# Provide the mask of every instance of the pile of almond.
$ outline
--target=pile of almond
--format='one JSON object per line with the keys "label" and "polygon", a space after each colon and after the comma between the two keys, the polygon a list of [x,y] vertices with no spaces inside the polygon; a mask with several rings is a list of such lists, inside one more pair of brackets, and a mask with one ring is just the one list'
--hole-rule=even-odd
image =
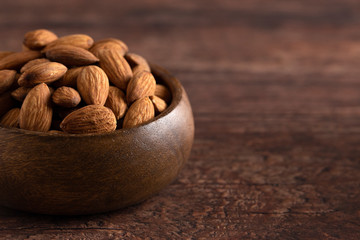
{"label": "pile of almond", "polygon": [[122,128],[130,128],[149,121],[166,109],[171,100],[171,94],[167,87],[157,82],[146,60],[138,54],[129,52],[126,44],[120,40],[112,38],[95,41],[90,36],[83,34],[76,34],[59,37],[49,30],[39,29],[25,34],[22,52],[0,52],[0,126],[20,128],[35,131],[78,134],[87,133],[102,133],[109,132]]}

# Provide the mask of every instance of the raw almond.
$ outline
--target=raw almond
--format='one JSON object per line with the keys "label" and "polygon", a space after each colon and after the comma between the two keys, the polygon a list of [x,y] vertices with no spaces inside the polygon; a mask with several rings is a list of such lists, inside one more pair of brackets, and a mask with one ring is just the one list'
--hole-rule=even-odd
{"label": "raw almond", "polygon": [[97,105],[89,105],[75,111],[71,113],[61,122],[60,126],[63,131],[69,133],[81,134],[84,133],[104,133],[114,131],[116,128],[116,119],[114,113],[108,108],[103,106]]}
{"label": "raw almond", "polygon": [[107,38],[109,39],[105,39],[95,42],[94,44],[90,49],[90,50],[94,55],[98,57],[101,55],[101,51],[107,50],[116,51],[120,52],[123,57],[128,50],[128,49],[127,45],[123,42],[120,40],[112,38]]}
{"label": "raw almond", "polygon": [[84,49],[88,49],[93,45],[94,41],[90,36],[83,34],[71,34],[73,35],[69,35],[61,37],[47,45],[44,49],[44,51],[46,51],[54,47],[60,46],[63,45],[69,45],[82,48]]}
{"label": "raw almond", "polygon": [[21,74],[22,73],[29,69],[31,67],[42,63],[49,62],[50,62],[48,59],[44,58],[38,58],[40,59],[35,59],[28,62],[20,69]]}
{"label": "raw almond", "polygon": [[52,109],[50,103],[50,91],[48,87],[45,83],[41,83],[30,90],[25,99],[21,107],[19,118],[20,124],[20,128],[29,130],[46,132],[50,129],[52,117]]}
{"label": "raw almond", "polygon": [[16,71],[14,70],[0,70],[0,94],[4,93],[4,92],[9,90],[14,83],[16,79]]}
{"label": "raw almond", "polygon": [[125,101],[125,94],[119,88],[112,86],[110,86],[109,89],[109,94],[105,104],[105,106],[109,108],[113,111],[115,115],[117,120],[118,120],[124,116],[127,109],[127,105]]}
{"label": "raw almond", "polygon": [[155,95],[156,96],[157,96],[162,99],[168,103],[172,102],[171,101],[171,94],[167,87],[164,87],[166,86],[160,84],[156,84]]}
{"label": "raw almond", "polygon": [[125,56],[125,58],[128,62],[132,68],[137,67],[138,69],[142,69],[142,70],[150,72],[151,71],[150,66],[149,66],[147,61],[141,56],[137,54],[133,53],[127,53]]}
{"label": "raw almond", "polygon": [[90,52],[89,51],[79,47],[68,45],[61,45],[49,49],[46,53],[46,57],[51,60],[57,62],[63,63],[64,65],[71,66],[78,66],[87,65],[95,63],[99,61],[99,59]]}
{"label": "raw almond", "polygon": [[0,121],[0,125],[8,127],[19,127],[19,118],[20,108],[14,108],[9,111],[2,117]]}
{"label": "raw almond", "polygon": [[100,63],[99,61],[100,66],[105,72],[109,78],[109,79],[114,85],[123,90],[126,90],[127,85],[130,80],[133,76],[132,71],[129,65],[125,59],[122,55],[122,53],[118,51],[105,50],[100,52],[102,53],[99,55]]}
{"label": "raw almond", "polygon": [[31,31],[26,33],[24,39],[23,44],[30,49],[38,50],[44,47],[48,44],[58,39],[57,35],[50,31],[45,29],[36,29],[38,30]]}
{"label": "raw almond", "polygon": [[24,52],[19,52],[13,53],[1,59],[0,60],[0,70],[5,69],[18,69],[24,65],[26,63],[31,60],[42,57],[41,56],[41,53],[37,51],[22,51]]}
{"label": "raw almond", "polygon": [[109,90],[109,80],[107,76],[104,71],[100,68],[94,65],[90,66],[85,66],[77,78],[77,87],[80,94],[82,98],[87,104],[104,105],[108,96]]}
{"label": "raw almond", "polygon": [[156,96],[150,96],[150,99],[154,105],[154,106],[156,113],[160,113],[164,111],[167,107],[167,103],[162,99]]}
{"label": "raw almond", "polygon": [[149,98],[150,97],[145,97],[141,99],[139,99],[132,104],[128,110],[126,114],[124,119],[123,126],[125,128],[131,128],[141,124],[147,122],[153,118],[155,114],[153,104]]}
{"label": "raw almond", "polygon": [[62,77],[66,72],[67,71],[67,67],[60,63],[56,62],[45,62],[31,67],[24,72],[18,80],[18,83],[20,86],[29,87],[35,86],[36,84],[43,83],[50,83],[55,81]]}
{"label": "raw almond", "polygon": [[7,51],[0,51],[0,59],[1,59],[5,57],[14,53],[15,52]]}
{"label": "raw almond", "polygon": [[154,95],[156,86],[156,81],[152,74],[149,72],[141,72],[138,74],[134,75],[134,76],[130,81],[127,87],[127,92],[126,90],[127,96],[127,102],[130,104],[136,100],[144,97]]}
{"label": "raw almond", "polygon": [[24,102],[23,101],[28,93],[32,88],[20,87],[11,92],[11,96],[16,100],[20,102]]}
{"label": "raw almond", "polygon": [[62,78],[57,81],[53,83],[53,86],[58,87],[64,86],[75,87],[77,86],[77,78],[81,71],[82,71],[83,67],[74,67],[76,68],[72,68],[68,69],[68,70]]}
{"label": "raw almond", "polygon": [[70,87],[63,86],[55,90],[53,94],[52,95],[52,101],[57,105],[63,107],[70,108],[75,107],[80,103],[81,99],[81,98],[78,92],[74,89]]}
{"label": "raw almond", "polygon": [[10,92],[6,92],[0,95],[0,118],[3,115],[15,106],[16,104],[15,100],[11,97]]}

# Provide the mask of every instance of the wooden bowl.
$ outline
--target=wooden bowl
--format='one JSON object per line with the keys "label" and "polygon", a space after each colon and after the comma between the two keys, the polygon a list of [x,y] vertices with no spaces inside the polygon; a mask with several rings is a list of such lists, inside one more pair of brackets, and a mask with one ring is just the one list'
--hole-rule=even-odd
{"label": "wooden bowl", "polygon": [[106,134],[85,134],[77,135],[71,134],[65,135],[36,132],[19,129],[13,129],[0,127],[0,204],[7,207],[36,213],[62,215],[68,215],[91,214],[119,209],[142,201],[159,191],[174,180],[188,159],[192,146],[194,134],[194,123],[191,107],[185,91],[179,81],[159,66],[151,65],[152,72],[161,81],[168,86],[172,94],[172,101],[169,107],[152,121],[131,129],[122,129]]}

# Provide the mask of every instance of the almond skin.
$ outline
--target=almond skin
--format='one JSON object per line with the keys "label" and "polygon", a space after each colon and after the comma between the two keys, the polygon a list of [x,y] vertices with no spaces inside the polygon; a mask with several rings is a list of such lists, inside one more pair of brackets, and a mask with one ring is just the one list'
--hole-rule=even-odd
{"label": "almond skin", "polygon": [[90,66],[85,66],[77,78],[77,88],[82,98],[87,104],[104,105],[108,96],[109,92],[109,80],[107,76],[104,71],[100,68],[94,65]]}
{"label": "almond skin", "polygon": [[57,105],[63,107],[70,108],[75,107],[80,103],[81,99],[81,98],[78,92],[74,89],[70,87],[63,86],[55,90],[53,94],[52,95],[52,101]]}
{"label": "almond skin", "polygon": [[68,69],[68,70],[62,78],[52,84],[54,85],[52,86],[57,87],[66,86],[76,88],[77,84],[77,78],[81,71],[82,71],[83,67],[74,67],[76,68],[72,68]]}
{"label": "almond skin", "polygon": [[136,100],[147,96],[151,96],[154,95],[156,86],[156,81],[152,74],[144,71],[137,74],[131,79],[127,87],[127,92],[126,90],[127,96],[127,102],[130,104]]}
{"label": "almond skin", "polygon": [[67,67],[60,63],[54,62],[45,62],[31,67],[22,74],[18,80],[18,84],[21,86],[27,87],[31,87],[36,85],[40,83],[50,83],[55,81],[62,77],[66,72],[67,71]]}
{"label": "almond skin", "polygon": [[61,45],[49,49],[46,53],[46,57],[51,60],[57,62],[59,62],[65,65],[70,66],[80,66],[87,65],[95,63],[99,61],[99,59],[90,52],[89,51],[79,47],[68,45]]}
{"label": "almond skin", "polygon": [[65,117],[65,119],[61,122],[60,127],[64,132],[77,134],[88,133],[103,133],[115,131],[117,122],[114,113],[108,108],[103,106],[97,105],[89,105],[74,111]]}
{"label": "almond skin", "polygon": [[38,30],[31,31],[26,33],[23,42],[23,44],[30,49],[37,50],[38,50],[44,47],[48,44],[58,39],[57,35],[50,31],[45,29],[36,29]]}
{"label": "almond skin", "polygon": [[29,69],[31,67],[42,63],[49,62],[51,62],[47,59],[45,58],[38,58],[40,59],[35,59],[28,62],[20,69],[20,73],[22,73]]}
{"label": "almond skin", "polygon": [[167,107],[167,103],[162,99],[156,96],[150,96],[150,99],[154,105],[155,110],[158,114],[164,111]]}
{"label": "almond skin", "polygon": [[52,118],[52,111],[50,99],[51,95],[50,91],[48,87],[45,83],[41,83],[30,90],[25,99],[21,107],[19,118],[20,128],[29,130],[46,132],[50,129]]}
{"label": "almond skin", "polygon": [[0,94],[4,93],[4,92],[9,90],[14,83],[16,79],[16,71],[14,70],[0,70]]}
{"label": "almond skin", "polygon": [[162,99],[168,103],[168,105],[171,101],[171,94],[167,87],[163,85],[159,84],[156,84],[155,95],[156,96]]}
{"label": "almond skin", "polygon": [[88,49],[93,45],[94,41],[91,37],[85,34],[71,34],[73,35],[69,35],[61,37],[47,45],[43,50],[44,51],[46,51],[54,47],[64,45],[69,45],[82,48],[84,49]]}
{"label": "almond skin", "polygon": [[119,88],[112,86],[110,86],[109,89],[109,94],[105,104],[105,106],[109,108],[113,111],[115,115],[117,120],[118,120],[124,116],[127,109],[127,105],[125,99],[125,95]]}
{"label": "almond skin", "polygon": [[13,53],[1,59],[0,60],[0,70],[5,69],[17,69],[21,68],[24,64],[31,60],[38,58],[39,58],[43,55],[40,52],[36,51],[22,51],[24,52],[19,52]]}
{"label": "almond skin", "polygon": [[16,100],[20,102],[23,102],[28,93],[32,88],[20,87],[11,92],[11,96]]}
{"label": "almond skin", "polygon": [[0,51],[0,59],[1,59],[5,57],[14,53],[15,52],[7,51]]}
{"label": "almond skin", "polygon": [[145,71],[151,72],[149,71],[151,71],[150,66],[149,66],[147,61],[141,56],[137,54],[133,53],[126,53],[125,58],[132,68],[137,67]]}
{"label": "almond skin", "polygon": [[14,108],[9,111],[2,117],[0,121],[0,125],[8,127],[19,127],[19,118],[20,108]]}
{"label": "almond skin", "polygon": [[132,104],[128,110],[126,114],[124,119],[123,126],[125,128],[131,128],[141,124],[147,122],[153,118],[154,118],[155,113],[153,104],[149,98],[150,97],[145,97],[140,99],[139,99]]}
{"label": "almond skin", "polygon": [[100,56],[99,54],[100,63],[99,61],[100,66],[105,72],[109,78],[109,79],[114,85],[123,90],[126,90],[127,85],[133,75],[130,66],[122,55],[122,53],[118,51],[104,50],[103,52],[102,50]]}
{"label": "almond skin", "polygon": [[120,40],[112,38],[107,38],[109,39],[105,39],[95,42],[94,44],[90,49],[90,50],[94,55],[98,57],[101,55],[101,51],[107,50],[116,51],[120,52],[122,56],[123,56],[127,53],[128,49],[127,45],[123,42]]}

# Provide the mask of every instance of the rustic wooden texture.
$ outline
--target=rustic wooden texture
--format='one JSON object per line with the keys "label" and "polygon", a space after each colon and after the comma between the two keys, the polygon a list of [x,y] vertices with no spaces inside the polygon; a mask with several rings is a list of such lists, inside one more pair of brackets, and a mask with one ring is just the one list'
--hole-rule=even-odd
{"label": "rustic wooden texture", "polygon": [[360,233],[360,85],[360,6],[357,0],[281,1],[254,0],[168,1],[68,1],[5,1],[0,9],[0,36],[2,50],[18,50],[21,44],[16,42],[26,31],[41,27],[49,28],[60,35],[79,32],[86,33],[97,39],[104,37],[118,37],[126,42],[131,50],[169,69],[180,79],[188,93],[193,107],[196,127],[194,147],[188,163],[176,181],[151,199],[120,211],[97,215],[65,218],[31,214],[0,208],[0,237],[15,239],[80,238],[99,239],[131,238],[176,239],[360,239]]}

